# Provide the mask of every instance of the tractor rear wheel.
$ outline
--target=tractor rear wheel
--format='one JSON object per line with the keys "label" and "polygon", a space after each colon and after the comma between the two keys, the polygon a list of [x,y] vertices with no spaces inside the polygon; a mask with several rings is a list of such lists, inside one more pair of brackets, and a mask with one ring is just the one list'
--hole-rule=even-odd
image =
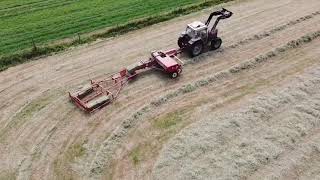
{"label": "tractor rear wheel", "polygon": [[211,50],[215,50],[220,48],[222,43],[222,39],[218,37],[216,38],[215,39],[211,41]]}
{"label": "tractor rear wheel", "polygon": [[203,43],[200,41],[198,41],[193,44],[191,46],[189,52],[190,50],[190,55],[193,57],[200,55],[203,51]]}

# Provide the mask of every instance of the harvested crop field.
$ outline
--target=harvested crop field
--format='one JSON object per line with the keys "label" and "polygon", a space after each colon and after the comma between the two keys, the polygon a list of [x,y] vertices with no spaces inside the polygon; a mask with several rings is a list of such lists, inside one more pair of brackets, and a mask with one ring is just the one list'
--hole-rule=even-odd
{"label": "harvested crop field", "polygon": [[49,179],[164,179],[246,179],[318,179],[320,175],[320,143],[319,139],[320,117],[320,0],[304,0],[247,0],[227,3],[222,5],[235,13],[233,17],[219,24],[220,34],[224,42],[223,47],[215,52],[209,52],[196,58],[181,57],[185,62],[183,73],[178,79],[172,80],[160,73],[148,72],[141,75],[135,81],[124,88],[116,102],[91,115],[83,113],[69,101],[67,92],[87,82],[91,78],[101,77],[105,74],[116,71],[141,59],[147,58],[151,50],[175,48],[178,34],[184,29],[185,25],[195,20],[205,20],[212,8],[161,23],[114,38],[77,48],[66,52],[13,67],[0,73],[0,124],[0,179],[41,179],[45,176]]}

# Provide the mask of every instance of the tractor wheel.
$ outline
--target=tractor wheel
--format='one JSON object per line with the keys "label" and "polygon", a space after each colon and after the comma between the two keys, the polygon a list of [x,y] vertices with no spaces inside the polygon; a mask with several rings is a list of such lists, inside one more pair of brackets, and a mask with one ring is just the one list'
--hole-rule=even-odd
{"label": "tractor wheel", "polygon": [[179,37],[178,41],[178,45],[180,48],[184,48],[188,46],[188,41],[191,39],[186,35]]}
{"label": "tractor wheel", "polygon": [[190,50],[190,55],[193,57],[197,56],[201,54],[203,50],[203,43],[200,41],[199,41],[195,42],[195,43],[191,45]]}
{"label": "tractor wheel", "polygon": [[218,37],[217,38],[211,41],[211,50],[215,50],[220,48],[222,43],[222,39]]}
{"label": "tractor wheel", "polygon": [[185,46],[185,42],[184,37],[180,37],[178,40],[178,45],[180,48],[184,48]]}

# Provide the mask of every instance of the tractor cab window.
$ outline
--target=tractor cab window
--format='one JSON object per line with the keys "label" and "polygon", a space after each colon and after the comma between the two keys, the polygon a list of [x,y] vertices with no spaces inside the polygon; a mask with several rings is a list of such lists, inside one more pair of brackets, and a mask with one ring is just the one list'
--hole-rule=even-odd
{"label": "tractor cab window", "polygon": [[203,29],[203,31],[202,29],[200,33],[201,37],[202,38],[206,38],[207,36],[207,29]]}
{"label": "tractor cab window", "polygon": [[186,30],[186,34],[190,37],[193,38],[195,35],[195,31],[191,28],[188,26]]}

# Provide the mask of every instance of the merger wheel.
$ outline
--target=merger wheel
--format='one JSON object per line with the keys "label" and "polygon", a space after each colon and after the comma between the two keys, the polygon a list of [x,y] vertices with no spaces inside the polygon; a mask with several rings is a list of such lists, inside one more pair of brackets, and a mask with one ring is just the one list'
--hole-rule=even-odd
{"label": "merger wheel", "polygon": [[172,76],[170,77],[174,79],[178,77],[178,73],[176,72],[173,73],[172,72],[170,76]]}
{"label": "merger wheel", "polygon": [[218,37],[217,38],[211,41],[211,50],[215,50],[220,48],[222,43],[222,39]]}
{"label": "merger wheel", "polygon": [[177,71],[170,74],[171,78],[175,79],[176,78],[181,74],[182,70],[180,67],[178,70],[177,68]]}
{"label": "merger wheel", "polygon": [[179,73],[178,72],[174,72],[170,74],[171,78],[174,79],[178,77],[179,75]]}

